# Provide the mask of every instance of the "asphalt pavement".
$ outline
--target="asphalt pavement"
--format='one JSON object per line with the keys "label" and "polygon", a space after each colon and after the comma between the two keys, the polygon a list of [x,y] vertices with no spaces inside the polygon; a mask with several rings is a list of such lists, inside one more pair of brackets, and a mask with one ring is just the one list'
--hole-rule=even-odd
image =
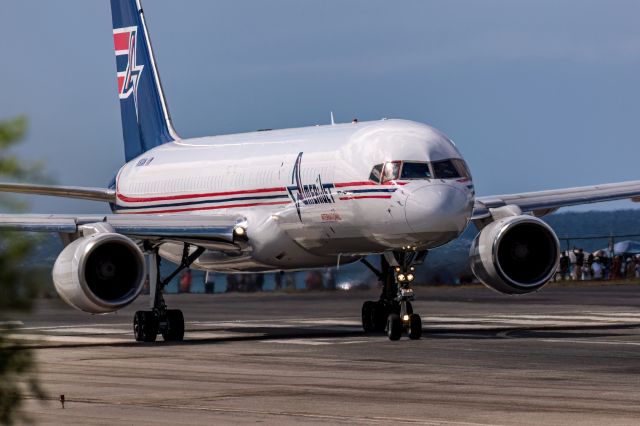
{"label": "asphalt pavement", "polygon": [[[20,338],[36,351],[40,372],[40,380],[49,397],[47,401],[27,400],[26,411],[40,424],[202,424],[255,423],[278,424],[320,423],[473,425],[566,424],[640,424],[640,284],[617,285],[551,286],[535,294],[517,297],[501,296],[482,287],[418,287],[414,310],[423,317],[424,335],[420,341],[389,341],[386,336],[363,334],[360,324],[360,308],[363,301],[376,298],[377,291],[298,293],[168,295],[168,306],[182,309],[187,321],[184,343],[135,343],[131,323],[134,310],[145,309],[149,299],[143,297],[117,314],[94,316],[73,310],[58,299],[38,301],[35,312],[10,318],[20,329]],[[64,393],[65,409],[57,400]]]}

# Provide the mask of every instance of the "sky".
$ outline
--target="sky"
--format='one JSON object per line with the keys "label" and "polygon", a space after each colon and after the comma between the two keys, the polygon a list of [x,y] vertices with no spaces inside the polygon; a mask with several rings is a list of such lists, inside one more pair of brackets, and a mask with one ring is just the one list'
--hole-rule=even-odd
{"label": "sky", "polygon": [[[639,179],[640,67],[640,1],[545,0],[526,1],[334,0],[313,1],[289,0],[145,0],[143,4],[159,68],[175,127],[182,137],[190,137],[329,123],[331,110],[339,121],[405,118],[433,125],[453,139],[471,167],[478,195],[520,192]],[[0,6],[0,47],[3,53],[0,87],[0,120],[26,113],[30,120],[30,131],[18,152],[24,159],[45,161],[47,171],[59,184],[105,187],[124,162],[109,6],[109,0],[3,0]],[[31,196],[31,211],[45,213],[107,213],[105,204]],[[629,201],[589,206],[603,209],[640,207]]]}

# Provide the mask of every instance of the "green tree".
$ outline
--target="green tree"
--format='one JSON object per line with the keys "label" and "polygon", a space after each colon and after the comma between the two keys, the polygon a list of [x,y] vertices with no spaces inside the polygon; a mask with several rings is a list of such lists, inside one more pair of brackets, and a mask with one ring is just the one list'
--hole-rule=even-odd
{"label": "green tree", "polygon": [[[21,345],[19,340],[15,338],[16,330],[4,322],[0,322],[0,424],[12,424],[19,420],[29,420],[21,409],[23,400],[27,394],[41,398],[43,393],[38,384],[35,358],[33,352],[27,347]],[[12,312],[29,310],[36,292],[37,285],[30,274],[21,267],[31,254],[34,244],[34,238],[27,234],[0,230],[0,321],[6,321]],[[24,116],[14,119],[0,122],[0,181],[40,178],[39,165],[24,165],[11,150],[25,136],[28,122]],[[9,196],[2,196],[0,200],[0,208],[4,211],[18,211],[25,206]]]}

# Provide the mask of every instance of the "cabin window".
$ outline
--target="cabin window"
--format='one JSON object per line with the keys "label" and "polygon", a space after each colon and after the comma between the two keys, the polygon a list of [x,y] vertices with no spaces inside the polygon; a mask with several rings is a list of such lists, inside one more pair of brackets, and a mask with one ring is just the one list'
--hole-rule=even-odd
{"label": "cabin window", "polygon": [[432,178],[432,174],[428,163],[424,162],[404,162],[402,168],[400,179],[427,179]]}
{"label": "cabin window", "polygon": [[391,162],[386,162],[383,171],[382,182],[385,182],[393,180],[397,180],[399,177],[401,162],[399,161],[395,161]]}
{"label": "cabin window", "polygon": [[454,165],[451,160],[444,160],[442,161],[432,162],[433,171],[436,178],[443,179],[448,179],[457,178],[461,177],[460,174]]}
{"label": "cabin window", "polygon": [[377,183],[380,183],[382,170],[382,164],[379,164],[374,166],[371,172],[369,179]]}

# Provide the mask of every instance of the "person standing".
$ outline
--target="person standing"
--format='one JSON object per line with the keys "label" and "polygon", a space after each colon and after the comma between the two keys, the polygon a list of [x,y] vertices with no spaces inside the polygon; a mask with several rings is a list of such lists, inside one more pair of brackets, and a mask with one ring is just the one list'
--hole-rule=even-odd
{"label": "person standing", "polygon": [[215,290],[214,272],[208,271],[205,274],[204,288],[204,292],[207,294],[213,294]]}
{"label": "person standing", "polygon": [[192,273],[190,269],[186,269],[182,275],[180,280],[179,283],[179,293],[190,293],[191,286],[192,282]]}
{"label": "person standing", "polygon": [[603,277],[603,268],[600,262],[600,258],[596,257],[592,265],[593,277],[594,280],[601,280]]}
{"label": "person standing", "polygon": [[611,280],[617,280],[621,279],[621,266],[622,261],[620,256],[616,255],[613,259],[611,266]]}

